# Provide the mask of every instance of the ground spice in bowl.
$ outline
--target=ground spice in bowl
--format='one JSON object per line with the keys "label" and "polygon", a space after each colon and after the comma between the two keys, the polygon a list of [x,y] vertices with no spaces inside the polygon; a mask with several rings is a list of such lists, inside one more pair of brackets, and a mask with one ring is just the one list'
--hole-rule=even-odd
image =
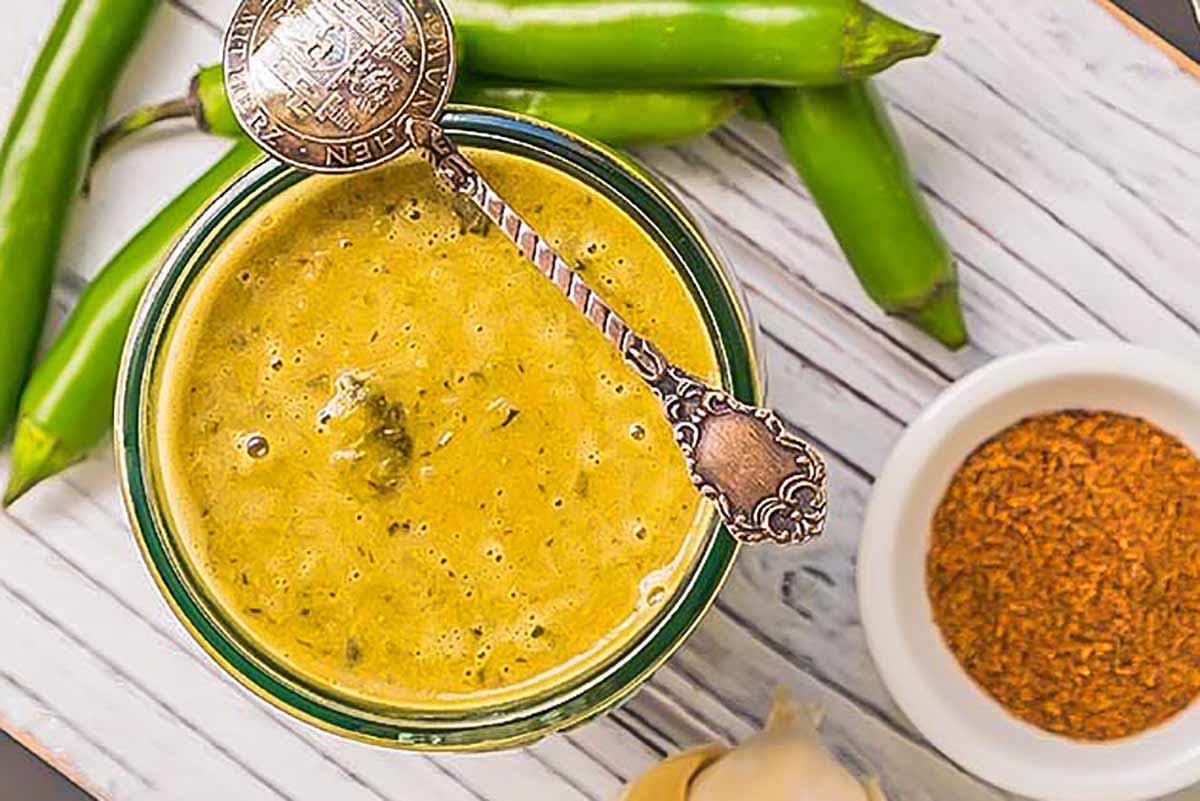
{"label": "ground spice in bowl", "polygon": [[977,448],[959,467],[933,517],[931,543],[926,562],[927,589],[937,626],[959,663],[983,689],[1016,716],[1043,729],[1079,740],[1109,740],[1132,735],[1165,721],[1189,705],[1200,692],[1200,460],[1180,440],[1140,418],[1108,412],[1062,411],[1021,420]]}

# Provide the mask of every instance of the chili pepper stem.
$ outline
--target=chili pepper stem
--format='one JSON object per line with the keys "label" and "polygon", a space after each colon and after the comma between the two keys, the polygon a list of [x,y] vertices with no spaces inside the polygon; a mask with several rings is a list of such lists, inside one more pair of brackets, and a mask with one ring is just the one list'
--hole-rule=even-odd
{"label": "chili pepper stem", "polygon": [[105,128],[97,137],[94,143],[91,156],[91,165],[94,166],[97,161],[128,137],[160,121],[193,117],[194,110],[189,98],[177,98],[168,101],[142,106],[126,114]]}
{"label": "chili pepper stem", "polygon": [[45,431],[34,421],[28,418],[21,418],[18,423],[12,454],[9,480],[0,506],[7,507],[40,481],[59,472],[79,459],[63,450],[59,439]]}
{"label": "chili pepper stem", "polygon": [[864,5],[859,15],[848,25],[844,41],[843,72],[847,79],[864,78],[908,58],[925,56],[933,51],[940,40],[940,35],[932,32],[918,30]]}

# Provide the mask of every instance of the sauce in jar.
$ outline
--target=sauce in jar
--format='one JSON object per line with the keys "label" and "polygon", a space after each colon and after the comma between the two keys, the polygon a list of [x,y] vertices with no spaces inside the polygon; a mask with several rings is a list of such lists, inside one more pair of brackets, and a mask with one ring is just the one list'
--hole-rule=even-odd
{"label": "sauce in jar", "polygon": [[[226,241],[184,300],[166,340],[162,370],[153,389],[154,427],[166,507],[206,591],[244,633],[304,680],[373,703],[410,708],[475,707],[529,697],[591,673],[639,635],[690,572],[712,513],[694,491],[657,400],[595,329],[472,207],[438,187],[425,165],[407,157],[387,168],[353,176],[310,178],[271,201]],[[652,238],[618,206],[572,177],[520,156],[468,148],[469,157],[634,328],[660,344],[679,365],[712,382],[720,379],[717,357],[692,296]]]}

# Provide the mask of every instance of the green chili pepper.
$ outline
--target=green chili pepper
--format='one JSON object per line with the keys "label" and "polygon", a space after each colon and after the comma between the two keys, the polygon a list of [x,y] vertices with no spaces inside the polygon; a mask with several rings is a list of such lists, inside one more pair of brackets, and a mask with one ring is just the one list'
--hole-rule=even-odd
{"label": "green chili pepper", "polygon": [[0,295],[5,306],[0,314],[0,439],[7,433],[42,330],[66,217],[83,179],[91,140],[103,116],[115,81],[141,34],[158,0],[66,0],[30,75],[0,149]]}
{"label": "green chili pepper", "polygon": [[[746,103],[746,93],[731,89],[610,89],[497,83],[465,76],[456,83],[452,101],[527,114],[613,146],[660,143],[681,140],[702,134],[720,125]],[[243,136],[224,90],[221,65],[205,66],[192,79],[187,97],[135,109],[107,128],[97,139],[93,158],[101,157],[127,137],[163,120],[191,117],[199,129],[230,138]]]}
{"label": "green chili pepper", "polygon": [[581,135],[615,146],[655,144],[685,140],[705,133],[719,126],[744,105],[746,95],[737,91],[716,88],[687,90],[578,88],[542,85],[513,85],[473,80],[462,80],[456,85],[452,98],[454,102],[518,112],[541,119]]}
{"label": "green chili pepper", "polygon": [[39,481],[58,472],[86,455],[102,438],[111,425],[115,391],[123,343],[142,291],[182,230],[219,189],[263,155],[247,140],[240,142],[164,208],[111,259],[87,287],[49,352],[34,370],[20,400],[20,412],[13,446],[11,474],[3,502],[6,506]]}
{"label": "green chili pepper", "polygon": [[831,85],[874,74],[903,59],[930,53],[939,36],[908,27],[857,0],[687,0],[679,2],[584,0],[449,0],[449,6],[472,73],[507,79],[575,85],[634,86],[786,85],[791,86]]}
{"label": "green chili pepper", "polygon": [[763,90],[758,95],[793,161],[868,295],[888,313],[902,317],[949,347],[958,348],[967,342],[967,332],[958,301],[956,264],[916,186],[895,131],[875,89],[869,82],[861,81],[836,88]]}

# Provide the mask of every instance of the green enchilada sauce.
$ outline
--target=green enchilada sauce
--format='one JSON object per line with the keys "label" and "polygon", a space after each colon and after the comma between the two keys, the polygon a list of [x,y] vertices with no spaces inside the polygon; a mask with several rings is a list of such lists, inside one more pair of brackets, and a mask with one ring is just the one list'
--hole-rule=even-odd
{"label": "green enchilada sauce", "polygon": [[[248,637],[306,681],[373,702],[410,708],[471,706],[526,697],[581,676],[614,655],[644,628],[690,570],[710,514],[693,490],[656,400],[601,336],[503,237],[434,183],[425,165],[408,159],[382,170],[344,178],[309,178],[259,210],[219,252],[181,304],[154,389],[157,455],[170,514],[209,597]],[[680,365],[710,380],[720,380],[717,358],[697,307],[665,256],[641,228],[614,204],[571,177],[517,156],[473,150],[470,157],[635,328],[656,340]]]}

